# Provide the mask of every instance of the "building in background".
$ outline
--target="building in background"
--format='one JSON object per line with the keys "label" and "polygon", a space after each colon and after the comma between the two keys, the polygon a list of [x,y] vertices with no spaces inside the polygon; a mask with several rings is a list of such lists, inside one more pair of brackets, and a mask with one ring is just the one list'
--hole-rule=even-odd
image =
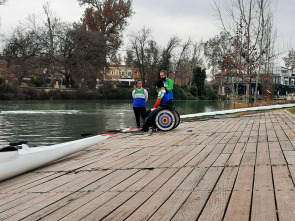
{"label": "building in background", "polygon": [[105,69],[104,81],[109,81],[114,83],[114,86],[118,86],[119,85],[125,87],[133,87],[135,84],[136,80],[139,80],[140,78],[140,72],[138,68],[130,67],[129,67],[126,65],[120,65],[116,66],[111,66]]}

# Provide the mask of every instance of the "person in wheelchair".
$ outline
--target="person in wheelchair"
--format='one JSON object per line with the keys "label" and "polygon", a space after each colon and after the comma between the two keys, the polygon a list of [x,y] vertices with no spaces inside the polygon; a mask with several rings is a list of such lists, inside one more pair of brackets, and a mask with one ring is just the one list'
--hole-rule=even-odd
{"label": "person in wheelchair", "polygon": [[153,108],[144,112],[143,116],[145,120],[145,122],[141,130],[142,131],[147,132],[149,129],[149,127],[153,126],[154,121],[157,113],[162,110],[165,109],[171,109],[175,108],[171,105],[167,104],[168,100],[169,100],[169,96],[166,92],[166,90],[164,86],[164,82],[161,80],[160,80],[156,83],[156,87],[158,94],[158,96],[156,102],[153,107]]}

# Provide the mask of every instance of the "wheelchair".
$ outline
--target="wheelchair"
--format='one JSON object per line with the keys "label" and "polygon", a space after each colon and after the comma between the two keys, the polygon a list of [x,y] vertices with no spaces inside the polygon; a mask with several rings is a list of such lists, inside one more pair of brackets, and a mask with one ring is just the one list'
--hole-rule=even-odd
{"label": "wheelchair", "polygon": [[156,114],[153,126],[155,127],[153,128],[157,128],[162,131],[168,131],[174,129],[179,126],[180,122],[180,116],[178,112],[176,111],[174,106],[172,105],[163,105],[161,110]]}

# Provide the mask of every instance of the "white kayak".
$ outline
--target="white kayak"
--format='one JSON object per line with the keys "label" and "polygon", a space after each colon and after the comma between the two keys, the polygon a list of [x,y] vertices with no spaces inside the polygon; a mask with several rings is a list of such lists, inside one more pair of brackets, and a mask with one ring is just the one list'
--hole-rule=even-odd
{"label": "white kayak", "polygon": [[295,106],[295,104],[284,104],[280,105],[276,105],[262,106],[245,108],[235,109],[219,111],[211,112],[198,113],[194,114],[181,115],[180,117],[182,120],[189,119],[199,118],[206,117],[214,117],[219,115],[223,115],[234,114],[250,112],[263,111],[280,109],[289,108],[294,108]]}
{"label": "white kayak", "polygon": [[31,148],[24,144],[22,145],[22,149],[20,149],[13,151],[0,152],[0,181],[4,180],[23,173],[39,167],[46,164],[74,153],[96,144],[108,138],[109,136],[96,135],[98,136],[94,136],[69,142],[48,146],[43,146]]}

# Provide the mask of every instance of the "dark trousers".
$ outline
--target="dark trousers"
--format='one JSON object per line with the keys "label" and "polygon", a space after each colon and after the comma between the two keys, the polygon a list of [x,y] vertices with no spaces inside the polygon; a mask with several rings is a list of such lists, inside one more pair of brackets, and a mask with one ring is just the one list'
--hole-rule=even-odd
{"label": "dark trousers", "polygon": [[145,122],[143,126],[143,130],[146,130],[147,131],[149,127],[150,127],[154,124],[156,115],[162,110],[166,108],[160,107],[153,111],[150,110],[152,109],[150,109],[143,113],[143,116],[145,120]]}
{"label": "dark trousers", "polygon": [[146,107],[133,107],[134,113],[136,118],[137,128],[140,128],[140,115],[143,119],[144,120],[143,114],[146,110]]}

